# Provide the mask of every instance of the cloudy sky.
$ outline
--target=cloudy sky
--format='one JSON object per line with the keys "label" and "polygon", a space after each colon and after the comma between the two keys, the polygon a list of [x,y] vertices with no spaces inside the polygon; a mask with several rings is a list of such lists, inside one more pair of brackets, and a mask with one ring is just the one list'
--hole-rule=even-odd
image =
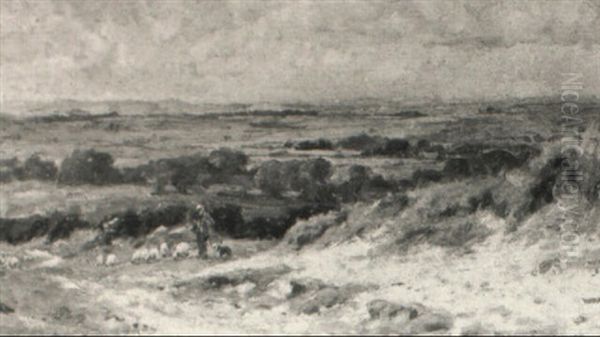
{"label": "cloudy sky", "polygon": [[194,102],[318,102],[345,101],[363,97],[390,99],[438,98],[448,100],[557,95],[564,71],[584,73],[584,93],[600,94],[600,1],[393,1],[230,1],[53,1],[43,0],[31,1],[1,0],[0,5],[0,78],[1,100],[27,100],[65,98],[88,99],[155,99],[177,98]]}

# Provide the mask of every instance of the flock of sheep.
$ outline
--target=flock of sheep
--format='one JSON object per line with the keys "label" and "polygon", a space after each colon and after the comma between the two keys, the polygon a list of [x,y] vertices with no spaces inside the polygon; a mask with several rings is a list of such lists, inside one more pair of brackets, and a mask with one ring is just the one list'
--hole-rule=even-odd
{"label": "flock of sheep", "polygon": [[[193,250],[191,246],[186,242],[179,242],[172,250],[166,242],[162,242],[159,246],[149,247],[141,247],[134,251],[131,257],[130,262],[134,264],[148,263],[171,257],[176,260],[194,256],[197,255],[197,251]],[[113,266],[119,262],[117,256],[114,254],[108,254],[100,253],[96,259],[96,265]],[[231,255],[231,250],[229,247],[219,244],[213,244],[212,249],[217,257],[222,258],[229,258]]]}
{"label": "flock of sheep", "polygon": [[[171,257],[175,260],[184,259],[190,257],[198,256],[198,251],[191,246],[188,242],[182,241],[179,242],[175,241],[173,247],[169,246],[168,240],[165,236],[166,228],[160,226],[149,238],[154,240],[154,244],[141,247],[135,250],[130,258],[130,262],[134,264],[150,263]],[[30,257],[26,255],[20,258],[0,251],[0,268],[5,269],[18,269],[22,262],[24,262]],[[115,266],[120,262],[117,256],[113,253],[103,251],[96,257],[95,264],[98,266]],[[210,245],[213,257],[228,259],[232,256],[231,248],[219,242],[215,242]],[[158,236],[162,236],[159,240]],[[118,243],[117,246],[122,246]]]}
{"label": "flock of sheep", "polygon": [[0,266],[1,266],[8,269],[14,269],[18,267],[20,262],[18,258],[14,256],[6,256],[0,255]]}

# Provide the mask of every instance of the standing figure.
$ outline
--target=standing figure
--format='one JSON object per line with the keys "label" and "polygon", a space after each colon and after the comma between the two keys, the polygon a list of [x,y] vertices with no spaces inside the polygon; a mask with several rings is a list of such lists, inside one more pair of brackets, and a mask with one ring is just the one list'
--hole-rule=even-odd
{"label": "standing figure", "polygon": [[203,205],[198,204],[195,209],[192,213],[191,220],[191,231],[195,234],[196,238],[197,245],[198,251],[198,256],[204,259],[208,257],[208,240],[215,241],[217,236],[214,233],[214,221],[205,209]]}
{"label": "standing figure", "polygon": [[100,230],[101,232],[98,238],[100,243],[104,245],[111,245],[113,239],[117,237],[119,231],[120,221],[119,217],[115,217],[110,220],[102,222],[100,224]]}

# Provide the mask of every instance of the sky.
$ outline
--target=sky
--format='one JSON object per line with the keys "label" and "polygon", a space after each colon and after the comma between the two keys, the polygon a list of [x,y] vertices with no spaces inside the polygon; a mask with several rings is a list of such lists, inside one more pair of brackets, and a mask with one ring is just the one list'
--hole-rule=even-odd
{"label": "sky", "polygon": [[0,4],[0,100],[49,100],[63,98],[89,100],[137,99],[141,100],[178,99],[194,102],[232,103],[273,102],[339,102],[365,98],[393,100],[430,99],[453,100],[476,100],[558,95],[565,72],[583,73],[583,94],[600,94],[600,1],[254,1],[119,1],[115,0],[61,1],[36,0],[32,1],[2,0]]}

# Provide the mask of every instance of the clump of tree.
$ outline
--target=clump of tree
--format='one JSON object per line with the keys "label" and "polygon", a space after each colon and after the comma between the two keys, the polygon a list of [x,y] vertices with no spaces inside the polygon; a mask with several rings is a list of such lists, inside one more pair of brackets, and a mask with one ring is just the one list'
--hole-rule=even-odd
{"label": "clump of tree", "polygon": [[264,192],[276,197],[279,197],[287,188],[288,181],[284,173],[285,164],[277,160],[270,160],[261,164],[257,170],[254,179],[256,186]]}
{"label": "clump of tree", "polygon": [[158,194],[166,192],[168,186],[172,186],[178,193],[187,193],[189,189],[197,185],[206,186],[218,183],[228,183],[240,181],[239,176],[246,176],[250,175],[246,168],[248,157],[244,152],[227,148],[221,148],[211,152],[208,156],[202,153],[198,153],[170,158],[159,159],[137,167],[124,169],[122,173],[125,181],[133,183],[148,182],[154,184],[154,192]]}
{"label": "clump of tree", "polygon": [[245,153],[241,151],[228,148],[220,148],[211,152],[208,157],[208,161],[211,167],[213,173],[224,174],[238,174],[246,172],[246,166],[248,162],[248,157]]}
{"label": "clump of tree", "polygon": [[265,192],[274,196],[279,196],[286,191],[294,191],[306,194],[314,194],[313,191],[322,189],[327,184],[328,180],[332,173],[332,166],[330,161],[321,158],[306,160],[294,160],[286,161],[270,160],[263,163],[259,166],[255,175],[254,179],[256,186]]}
{"label": "clump of tree", "polygon": [[384,195],[385,193],[397,191],[399,186],[395,181],[388,180],[379,174],[375,174],[370,167],[360,165],[352,165],[348,170],[348,178],[343,182],[337,186],[337,193],[343,202],[352,202],[372,198],[378,196]]}
{"label": "clump of tree", "polygon": [[297,143],[292,147],[297,150],[333,150],[335,147],[332,141],[322,138],[318,138],[320,139],[312,140],[307,140],[301,141]]}
{"label": "clump of tree", "polygon": [[25,161],[23,165],[22,174],[22,179],[52,180],[55,180],[58,172],[58,169],[53,161],[48,161],[41,159],[39,155],[34,154]]}
{"label": "clump of tree", "polygon": [[374,148],[384,143],[385,139],[379,136],[372,136],[365,133],[359,133],[361,134],[353,135],[349,136],[338,141],[337,145],[342,148],[345,149],[361,151],[366,151]]}
{"label": "clump of tree", "polygon": [[55,180],[57,175],[58,170],[53,161],[44,160],[37,154],[32,154],[23,164],[16,157],[9,159],[0,161],[0,182],[8,182],[14,180],[27,180],[32,179],[48,181],[49,180]]}
{"label": "clump of tree", "polygon": [[390,139],[386,139],[384,143],[373,148],[363,151],[363,155],[372,155],[387,156],[404,157],[408,157],[411,153],[411,145],[409,141],[405,139],[399,138],[392,138]]}
{"label": "clump of tree", "polygon": [[122,182],[122,177],[118,169],[113,166],[114,162],[112,155],[108,153],[96,151],[95,149],[81,150],[76,148],[70,156],[64,159],[60,167],[58,178],[58,183],[69,185],[87,184],[98,185],[103,185],[114,184]]}
{"label": "clump of tree", "polygon": [[17,171],[20,167],[20,163],[17,157],[12,157],[14,158],[0,160],[0,182],[8,182],[16,179]]}

